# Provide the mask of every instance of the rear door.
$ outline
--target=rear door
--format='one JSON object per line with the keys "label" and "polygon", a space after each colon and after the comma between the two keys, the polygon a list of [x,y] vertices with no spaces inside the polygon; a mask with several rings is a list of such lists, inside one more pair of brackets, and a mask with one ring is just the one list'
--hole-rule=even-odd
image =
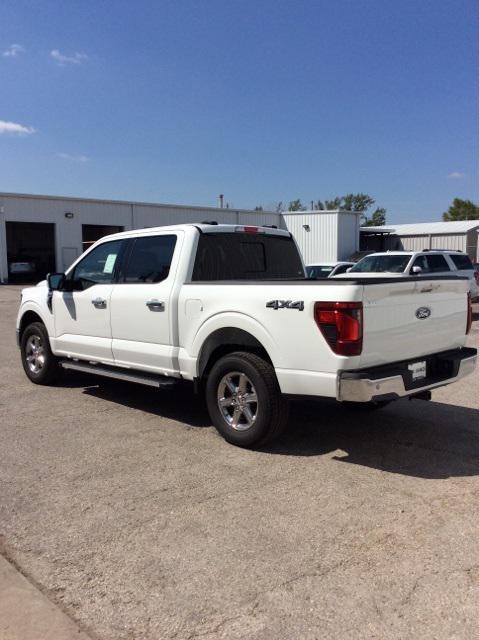
{"label": "rear door", "polygon": [[149,235],[132,239],[127,254],[119,281],[114,287],[111,298],[112,347],[116,365],[172,375],[179,369],[174,363],[174,352],[172,327],[177,325],[177,312],[176,303],[173,297],[174,279],[180,246],[183,236],[182,232]]}
{"label": "rear door", "polygon": [[55,323],[55,354],[111,363],[113,358],[111,346],[112,342],[110,318],[110,299],[124,241],[116,240],[103,243],[95,247],[85,255],[69,274],[67,284],[73,289],[69,291],[53,291],[52,306]]}

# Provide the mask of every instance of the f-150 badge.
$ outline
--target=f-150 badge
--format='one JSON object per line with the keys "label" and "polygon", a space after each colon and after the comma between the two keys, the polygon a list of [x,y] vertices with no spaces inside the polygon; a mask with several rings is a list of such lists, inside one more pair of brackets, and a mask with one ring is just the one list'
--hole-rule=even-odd
{"label": "f-150 badge", "polygon": [[300,301],[282,300],[273,300],[266,303],[266,308],[271,308],[275,310],[282,309],[295,309],[300,311],[304,311],[304,301]]}

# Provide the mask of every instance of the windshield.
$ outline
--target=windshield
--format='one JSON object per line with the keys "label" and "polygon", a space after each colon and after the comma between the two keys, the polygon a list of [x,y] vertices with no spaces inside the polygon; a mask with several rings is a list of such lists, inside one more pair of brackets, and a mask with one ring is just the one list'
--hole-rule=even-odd
{"label": "windshield", "polygon": [[387,272],[400,273],[404,271],[411,258],[410,253],[405,255],[369,255],[360,260],[356,265],[351,268],[350,273],[355,272],[363,272],[376,273]]}
{"label": "windshield", "polygon": [[316,265],[312,266],[307,266],[306,269],[308,278],[317,278],[315,279],[323,278],[327,278],[334,269],[334,265]]}

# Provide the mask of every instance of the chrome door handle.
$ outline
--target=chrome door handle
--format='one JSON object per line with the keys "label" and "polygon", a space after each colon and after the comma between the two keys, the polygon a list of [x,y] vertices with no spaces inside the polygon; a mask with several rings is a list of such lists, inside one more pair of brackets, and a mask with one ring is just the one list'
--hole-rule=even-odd
{"label": "chrome door handle", "polygon": [[101,309],[106,308],[107,304],[106,300],[99,297],[91,300],[92,304],[96,307],[95,308]]}
{"label": "chrome door handle", "polygon": [[156,299],[151,299],[146,302],[146,306],[151,310],[149,311],[164,311],[165,309],[165,303]]}

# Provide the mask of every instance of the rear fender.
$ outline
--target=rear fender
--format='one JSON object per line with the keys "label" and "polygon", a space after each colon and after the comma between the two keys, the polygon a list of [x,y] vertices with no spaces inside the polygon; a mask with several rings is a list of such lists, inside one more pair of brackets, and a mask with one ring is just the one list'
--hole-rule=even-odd
{"label": "rear fender", "polygon": [[252,338],[251,343],[245,343],[253,345],[259,344],[266,352],[274,367],[280,366],[280,351],[279,346],[275,341],[267,329],[256,320],[251,317],[244,314],[231,312],[216,315],[208,319],[199,329],[191,346],[189,355],[196,359],[196,375],[200,375],[200,368],[204,365],[205,353],[202,355],[203,347],[211,336],[216,332],[227,329],[238,330],[247,334]]}

